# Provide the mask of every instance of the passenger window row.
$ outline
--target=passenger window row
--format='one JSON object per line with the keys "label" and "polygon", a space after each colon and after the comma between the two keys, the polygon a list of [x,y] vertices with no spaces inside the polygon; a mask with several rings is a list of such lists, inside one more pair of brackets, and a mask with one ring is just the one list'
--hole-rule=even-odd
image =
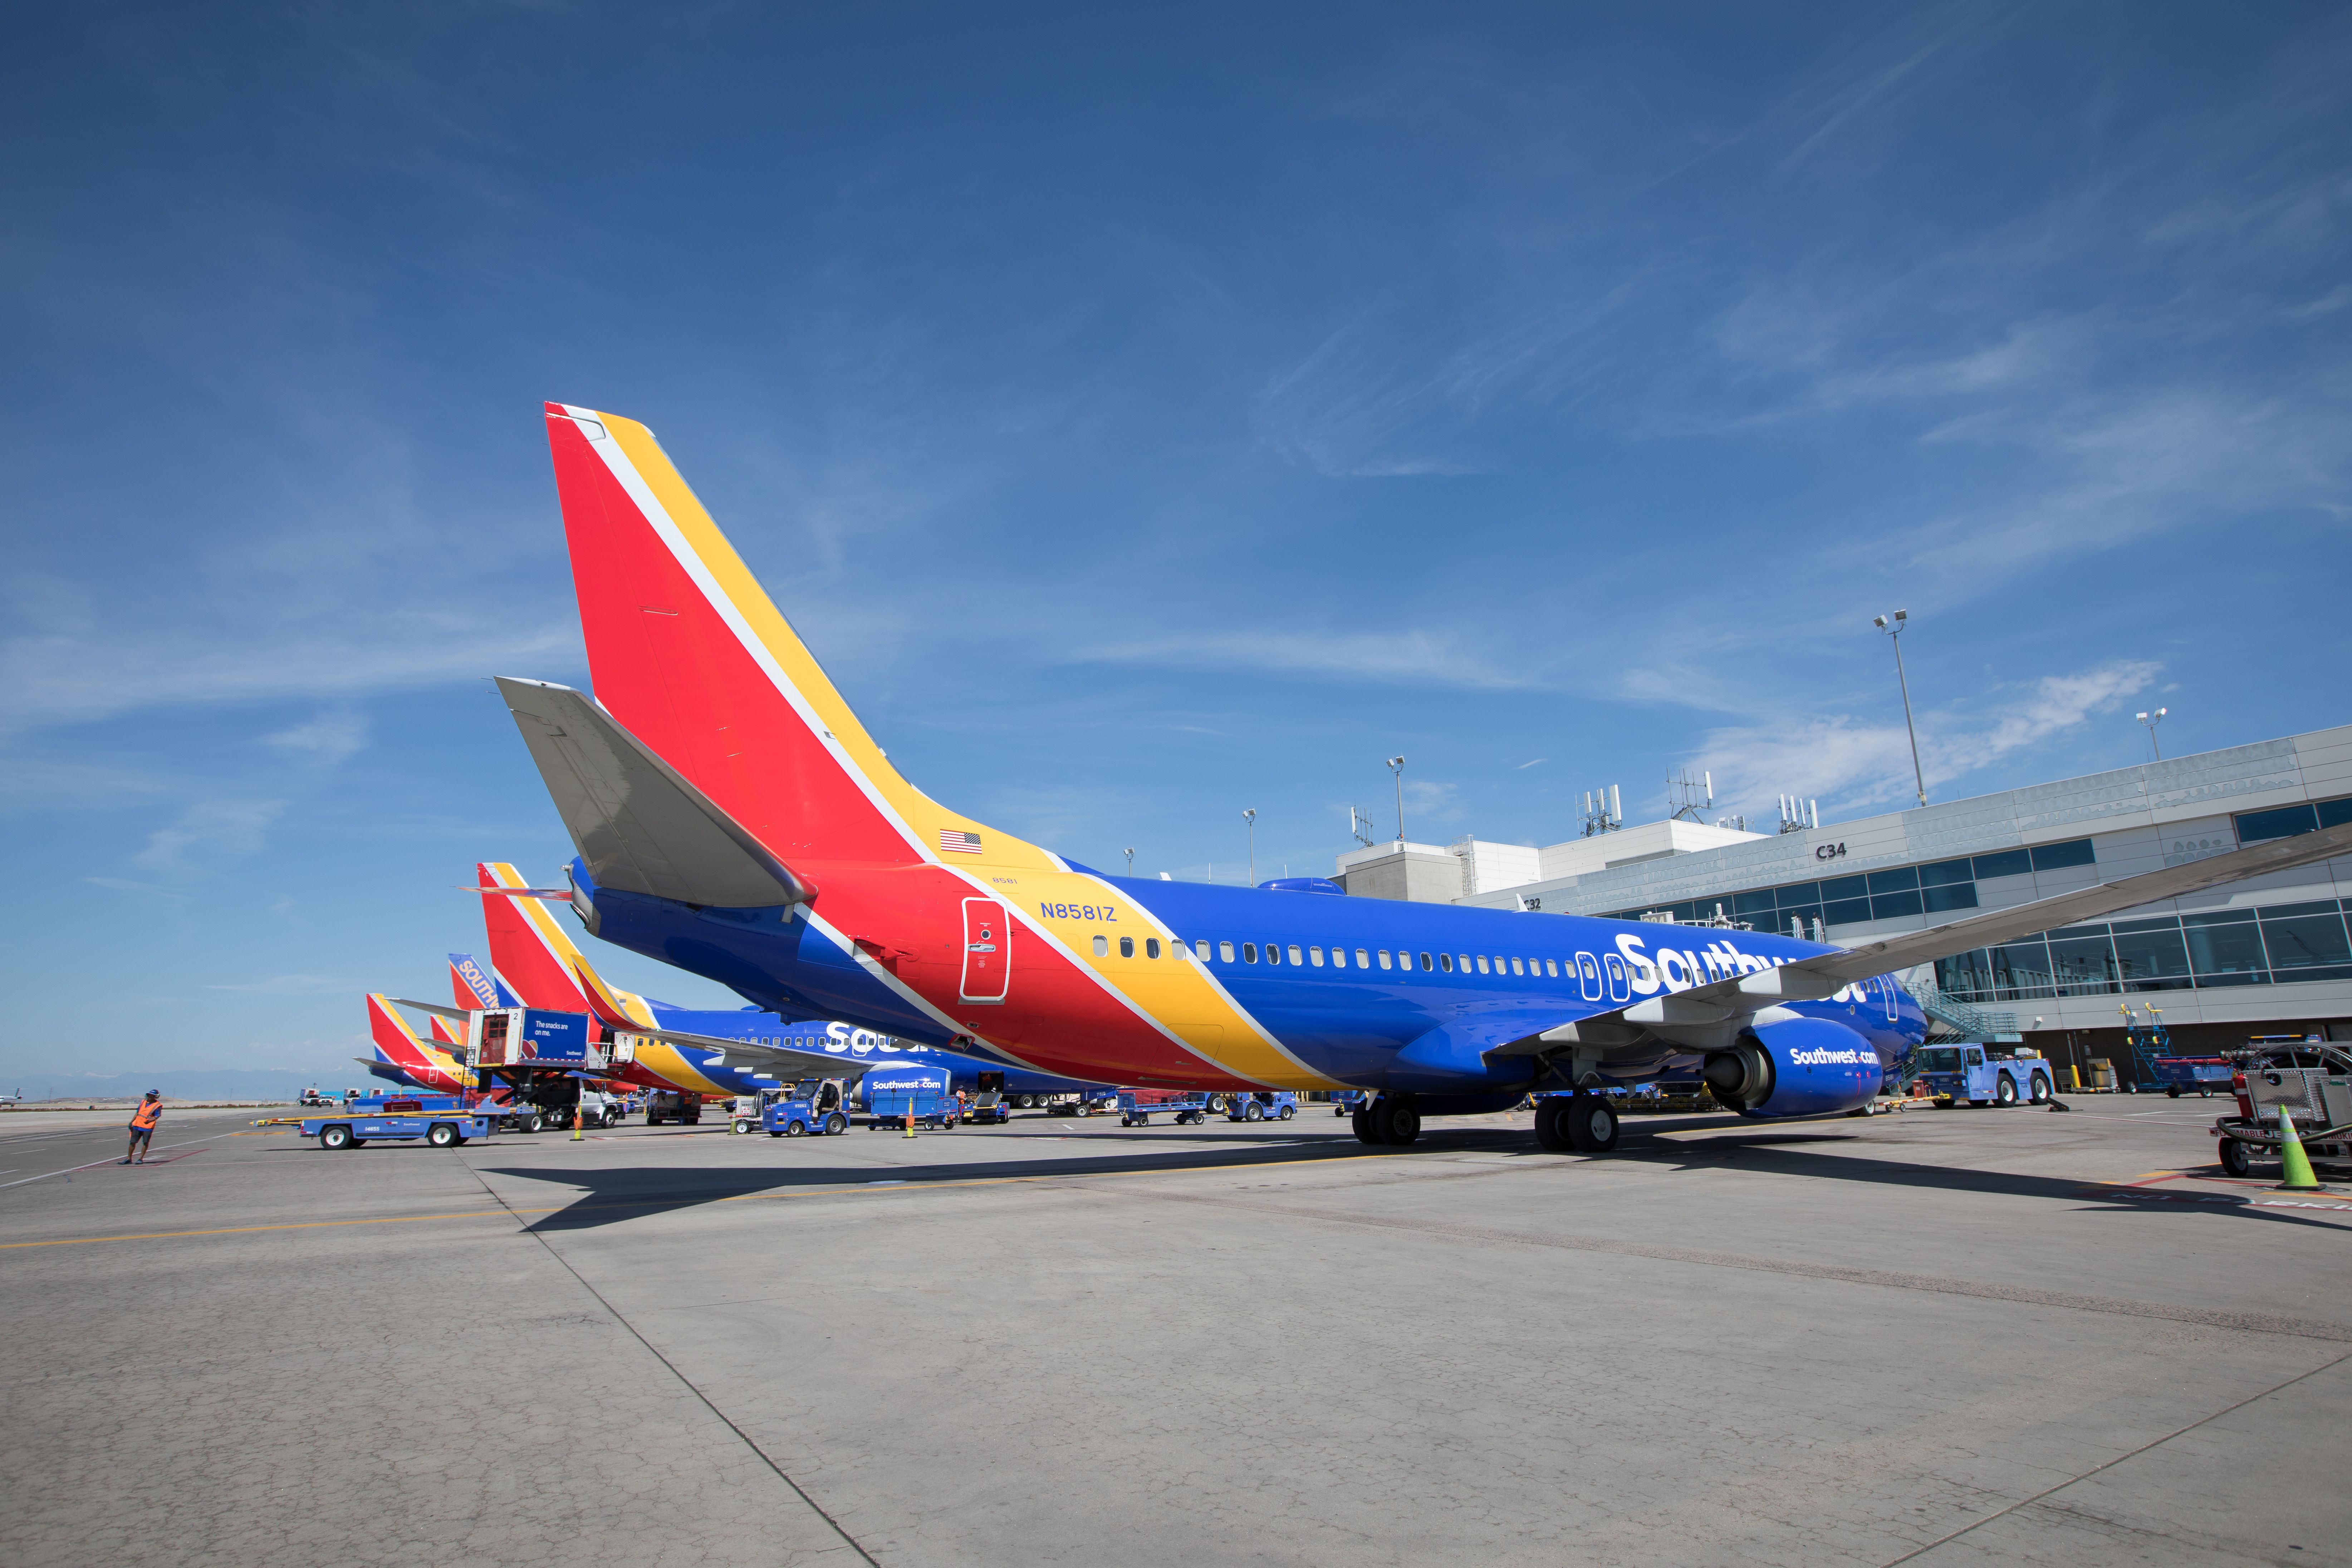
{"label": "passenger window row", "polygon": [[[1434,972],[1562,978],[1561,965],[1558,959],[1483,954],[1412,952],[1354,948],[1353,965],[1360,970],[1413,970]],[[1224,963],[1237,963],[1348,968],[1350,950],[1336,945],[1327,952],[1322,946],[1242,941],[1196,939],[1193,944],[1195,954],[1203,963],[1213,960]]]}

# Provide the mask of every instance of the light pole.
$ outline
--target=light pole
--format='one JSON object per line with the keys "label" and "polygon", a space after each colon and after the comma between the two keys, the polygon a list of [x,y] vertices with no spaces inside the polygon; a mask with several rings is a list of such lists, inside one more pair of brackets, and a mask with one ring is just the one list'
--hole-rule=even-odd
{"label": "light pole", "polygon": [[1918,802],[1924,807],[1927,804],[1911,709],[1907,693],[1907,681],[1900,652],[1899,637],[1907,621],[1907,610],[1898,609],[1890,617],[1884,616],[1874,617],[1874,625],[1887,634],[1894,644],[1908,735],[1915,768],[1915,780]]}
{"label": "light pole", "polygon": [[1405,832],[1402,804],[1402,769],[1405,761],[1404,756],[1399,755],[1386,760],[1386,765],[1391,769],[1395,784],[1398,829],[1397,840],[1401,849],[1405,842]]}
{"label": "light pole", "polygon": [[2168,710],[2165,708],[2159,708],[2150,711],[2142,711],[2136,715],[2137,720],[2147,728],[2155,760],[2161,762],[2161,754],[2157,734],[2157,726],[2165,717]]}
{"label": "light pole", "polygon": [[1126,857],[1128,875],[1131,878],[1133,859],[1136,852],[1135,847],[1129,847],[1124,852]]}
{"label": "light pole", "polygon": [[1254,827],[1256,812],[1254,808],[1245,808],[1243,813],[1248,831],[1248,872],[1249,885],[1255,888]]}

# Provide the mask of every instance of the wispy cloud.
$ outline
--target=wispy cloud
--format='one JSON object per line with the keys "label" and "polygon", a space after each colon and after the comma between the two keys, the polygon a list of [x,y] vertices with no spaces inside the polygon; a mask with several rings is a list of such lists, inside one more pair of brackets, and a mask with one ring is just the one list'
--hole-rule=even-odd
{"label": "wispy cloud", "polygon": [[362,989],[359,982],[343,978],[304,974],[283,974],[255,982],[206,984],[203,989],[267,995],[311,995]]}
{"label": "wispy cloud", "polygon": [[146,847],[131,858],[133,863],[153,870],[184,873],[197,869],[192,857],[201,854],[234,857],[252,854],[262,847],[266,829],[287,807],[285,800],[224,799],[195,802],[183,810],[172,825],[151,833]]}
{"label": "wispy cloud", "polygon": [[1538,668],[1464,647],[1449,634],[1417,629],[1381,634],[1210,630],[1200,635],[1101,644],[1078,650],[1072,656],[1079,660],[1274,673],[1306,678],[1328,678],[1371,684],[1421,686],[1490,691],[1541,689],[1551,681],[1548,660]]}
{"label": "wispy cloud", "polygon": [[[1864,722],[1848,714],[1790,716],[1784,721],[1711,731],[1692,765],[1712,771],[1727,805],[1756,809],[1781,791],[1833,800],[1843,809],[1905,801],[1914,794],[1909,735],[1903,725]],[[2074,674],[2047,677],[2020,689],[1994,694],[2001,715],[1989,725],[1948,711],[1920,715],[1919,765],[1930,791],[2084,724],[2094,716],[2116,714],[2123,700],[2152,685],[2161,667],[2143,660],[2119,660]]]}
{"label": "wispy cloud", "polygon": [[568,665],[577,639],[566,629],[553,625],[482,628],[448,625],[438,616],[391,616],[374,626],[307,628],[273,627],[236,640],[192,631],[148,634],[120,626],[14,637],[0,644],[0,731],[89,722],[153,706],[364,695],[542,666],[554,655]]}

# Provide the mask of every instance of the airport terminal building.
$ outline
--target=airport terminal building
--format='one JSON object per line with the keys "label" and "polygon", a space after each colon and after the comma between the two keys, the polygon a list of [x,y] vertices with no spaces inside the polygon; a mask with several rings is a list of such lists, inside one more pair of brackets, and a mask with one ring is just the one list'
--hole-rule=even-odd
{"label": "airport terminal building", "polygon": [[[1686,922],[1716,919],[1850,945],[2304,832],[2352,821],[2352,725],[1855,821],[1766,835],[1684,821],[1648,824],[1541,847],[1464,839],[1448,846],[1383,845],[1340,857],[1337,878],[1351,893],[1554,913]],[[1905,976],[1908,984],[2001,1020],[2063,1066],[2105,1057],[2129,1077],[2126,1019],[2160,1017],[2178,1050],[2194,1053],[2236,1047],[2255,1034],[2311,1034],[2352,1040],[2352,857],[2223,887],[1943,960]]]}

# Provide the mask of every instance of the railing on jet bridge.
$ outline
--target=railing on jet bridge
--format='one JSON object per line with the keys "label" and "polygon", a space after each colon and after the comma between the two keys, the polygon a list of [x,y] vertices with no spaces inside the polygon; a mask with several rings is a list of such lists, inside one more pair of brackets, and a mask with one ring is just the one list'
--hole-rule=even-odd
{"label": "railing on jet bridge", "polygon": [[1925,981],[1906,986],[1929,1017],[1958,1032],[1960,1037],[1980,1044],[2017,1037],[2016,1015],[2011,1012],[1991,1011],[1951,997]]}

